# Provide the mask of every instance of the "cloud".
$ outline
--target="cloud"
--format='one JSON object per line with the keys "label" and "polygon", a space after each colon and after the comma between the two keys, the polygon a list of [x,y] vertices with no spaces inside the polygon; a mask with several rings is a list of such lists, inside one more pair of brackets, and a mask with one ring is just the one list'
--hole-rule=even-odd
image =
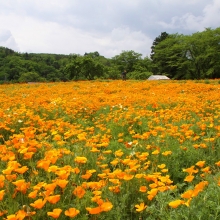
{"label": "cloud", "polygon": [[174,16],[172,17],[170,22],[159,21],[158,24],[162,26],[163,28],[173,30],[177,30],[182,32],[187,31],[193,32],[202,31],[206,28],[209,27],[216,28],[219,26],[220,20],[220,15],[219,17],[220,11],[220,1],[218,0],[213,0],[204,6],[202,10],[197,16],[195,12],[188,12],[180,16]]}
{"label": "cloud", "polygon": [[96,0],[83,1],[79,0],[48,0],[9,0],[5,1],[0,1],[0,18],[1,28],[8,31],[8,43],[0,41],[0,45],[12,45],[11,49],[19,48],[21,52],[50,53],[62,53],[67,54],[71,53],[82,54],[97,51],[102,55],[109,57],[117,55],[123,50],[133,50],[146,56],[150,54],[150,48],[154,40],[161,32],[174,33],[180,32],[184,34],[203,30],[206,27],[215,27],[220,24],[219,11],[220,0],[147,0],[112,0],[110,1]]}
{"label": "cloud", "polygon": [[19,51],[19,48],[13,36],[10,31],[11,30],[4,29],[0,29],[0,44],[1,46],[6,47],[12,49],[16,51]]}

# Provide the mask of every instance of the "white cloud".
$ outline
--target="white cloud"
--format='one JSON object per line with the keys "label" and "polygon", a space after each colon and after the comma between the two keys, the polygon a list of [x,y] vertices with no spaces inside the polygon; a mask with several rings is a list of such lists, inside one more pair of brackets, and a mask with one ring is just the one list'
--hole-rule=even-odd
{"label": "white cloud", "polygon": [[68,54],[71,53],[83,54],[86,52],[92,52],[97,51],[102,55],[109,57],[117,55],[123,50],[133,50],[146,56],[150,54],[150,48],[154,40],[161,32],[174,33],[179,32],[184,33],[201,31],[206,27],[217,27],[220,23],[220,12],[220,0],[139,0],[113,0],[109,1],[97,0],[90,0],[86,1],[76,0],[39,0],[0,0],[0,20],[2,31],[0,37],[0,46],[6,46],[12,49],[24,52],[32,52]]}
{"label": "white cloud", "polygon": [[19,48],[12,34],[11,34],[10,30],[4,29],[0,29],[0,45],[4,47],[7,47],[16,51],[19,51]]}
{"label": "white cloud", "polygon": [[206,5],[200,13],[200,15],[195,15],[195,13],[189,12],[186,13],[180,16],[174,16],[172,17],[170,22],[159,21],[158,24],[165,28],[173,30],[180,30],[181,30],[181,28],[183,33],[185,29],[186,30],[193,32],[202,31],[206,28],[209,27],[216,28],[219,26],[220,22],[220,15],[219,17],[220,11],[220,1],[218,0],[214,0],[208,3]]}

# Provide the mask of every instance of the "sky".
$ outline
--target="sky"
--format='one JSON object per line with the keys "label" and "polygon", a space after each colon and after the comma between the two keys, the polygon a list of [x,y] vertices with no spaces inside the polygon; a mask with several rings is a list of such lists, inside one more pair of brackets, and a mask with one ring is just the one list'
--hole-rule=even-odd
{"label": "sky", "polygon": [[0,46],[7,47],[21,53],[42,53],[67,54],[78,54],[83,55],[86,53],[98,51],[100,55],[110,58],[120,54],[123,51],[132,51],[142,54],[143,57],[150,56],[151,48],[153,41],[157,37],[163,32],[170,34],[178,33],[188,35],[205,30],[205,28],[210,28],[214,29],[220,26],[220,0],[0,0]]}

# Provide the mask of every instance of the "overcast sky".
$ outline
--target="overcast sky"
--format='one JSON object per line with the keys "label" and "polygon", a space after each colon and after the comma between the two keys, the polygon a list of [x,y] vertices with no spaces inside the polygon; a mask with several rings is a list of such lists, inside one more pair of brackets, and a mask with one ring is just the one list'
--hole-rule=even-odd
{"label": "overcast sky", "polygon": [[127,51],[132,50],[145,56],[149,56],[154,39],[162,33],[160,32],[190,34],[204,30],[204,28],[210,27],[214,29],[220,26],[220,0],[0,0],[0,46],[4,46],[19,52],[68,54],[72,53],[84,55],[85,52],[93,52],[97,51],[102,55],[109,58],[119,54],[123,51]]}

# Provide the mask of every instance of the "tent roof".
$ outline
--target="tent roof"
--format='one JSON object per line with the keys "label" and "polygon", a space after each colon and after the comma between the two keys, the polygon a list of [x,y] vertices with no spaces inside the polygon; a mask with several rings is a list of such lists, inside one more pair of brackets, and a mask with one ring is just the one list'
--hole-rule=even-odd
{"label": "tent roof", "polygon": [[160,75],[152,75],[147,79],[150,80],[167,80],[171,78],[166,77],[168,76]]}

